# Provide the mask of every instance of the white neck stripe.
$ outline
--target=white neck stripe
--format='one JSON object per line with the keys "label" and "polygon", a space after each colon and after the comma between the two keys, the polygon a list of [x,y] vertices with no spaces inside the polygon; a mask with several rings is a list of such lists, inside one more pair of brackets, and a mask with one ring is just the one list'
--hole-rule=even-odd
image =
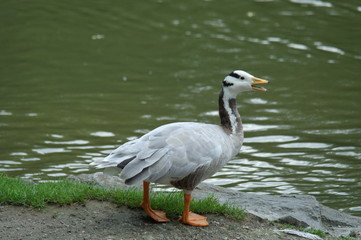
{"label": "white neck stripe", "polygon": [[224,94],[223,99],[224,107],[228,114],[231,125],[232,130],[232,134],[236,134],[236,132],[238,125],[237,118],[234,114],[231,108],[230,109],[229,100],[230,98],[225,95]]}

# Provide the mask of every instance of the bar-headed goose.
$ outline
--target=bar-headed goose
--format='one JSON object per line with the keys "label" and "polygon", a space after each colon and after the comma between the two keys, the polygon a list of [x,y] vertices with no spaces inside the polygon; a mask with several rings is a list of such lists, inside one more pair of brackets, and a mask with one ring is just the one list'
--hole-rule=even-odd
{"label": "bar-headed goose", "polygon": [[94,161],[90,165],[99,168],[117,168],[122,169],[120,178],[124,179],[126,184],[138,184],[143,182],[143,200],[141,205],[147,214],[156,221],[161,222],[169,221],[164,212],[152,209],[149,196],[149,182],[171,185],[184,191],[184,211],[180,220],[184,223],[195,226],[208,226],[207,218],[189,211],[192,190],[202,181],[210,177],[219,170],[233,157],[239,152],[243,141],[243,129],[241,119],[237,109],[236,98],[239,93],[253,90],[266,91],[266,89],[256,85],[268,83],[268,81],[257,78],[244,71],[237,70],[232,72],[223,80],[219,98],[219,107],[220,125],[192,122],[179,122],[163,125],[149,132],[138,139],[127,142],[116,149],[103,159]]}

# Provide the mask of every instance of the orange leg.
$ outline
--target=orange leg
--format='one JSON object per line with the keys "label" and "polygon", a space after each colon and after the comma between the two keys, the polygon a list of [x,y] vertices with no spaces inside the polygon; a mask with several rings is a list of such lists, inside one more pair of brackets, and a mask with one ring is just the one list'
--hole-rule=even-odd
{"label": "orange leg", "polygon": [[190,212],[190,203],[192,198],[191,194],[186,194],[185,192],[184,197],[184,209],[182,217],[179,220],[186,224],[193,226],[197,226],[201,227],[204,226],[208,226],[207,218],[203,216]]}
{"label": "orange leg", "polygon": [[143,196],[143,200],[141,204],[141,205],[147,214],[149,216],[158,222],[168,222],[169,220],[166,216],[165,212],[157,210],[153,210],[151,207],[149,193],[149,187],[150,183],[145,181],[143,183],[143,191],[144,189]]}

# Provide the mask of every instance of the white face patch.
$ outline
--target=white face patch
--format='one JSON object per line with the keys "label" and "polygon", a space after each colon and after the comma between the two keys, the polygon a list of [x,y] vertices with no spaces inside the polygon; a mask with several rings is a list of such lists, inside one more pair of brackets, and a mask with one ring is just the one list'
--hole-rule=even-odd
{"label": "white face patch", "polygon": [[235,98],[238,94],[238,93],[248,91],[252,91],[252,75],[246,72],[239,70],[235,70],[237,71],[234,71],[226,77],[223,81],[223,88],[228,91],[228,93],[231,97]]}

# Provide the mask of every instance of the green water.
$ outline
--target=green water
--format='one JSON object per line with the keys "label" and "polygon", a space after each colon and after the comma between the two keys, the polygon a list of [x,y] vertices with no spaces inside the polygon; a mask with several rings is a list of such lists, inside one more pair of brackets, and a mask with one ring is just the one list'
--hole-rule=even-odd
{"label": "green water", "polygon": [[56,180],[70,174],[91,173],[87,166],[94,159],[105,156],[118,145],[135,138],[162,124],[177,121],[195,121],[218,123],[217,111],[217,98],[221,80],[232,70],[241,69],[271,81],[267,93],[257,92],[242,94],[238,101],[245,128],[246,141],[241,153],[208,182],[242,191],[266,194],[312,194],[325,205],[361,216],[361,110],[360,106],[361,28],[361,3],[355,0],[341,1],[294,0],[288,1],[265,0],[249,1],[135,1],[8,1],[0,2],[0,170],[10,175],[41,181]]}

